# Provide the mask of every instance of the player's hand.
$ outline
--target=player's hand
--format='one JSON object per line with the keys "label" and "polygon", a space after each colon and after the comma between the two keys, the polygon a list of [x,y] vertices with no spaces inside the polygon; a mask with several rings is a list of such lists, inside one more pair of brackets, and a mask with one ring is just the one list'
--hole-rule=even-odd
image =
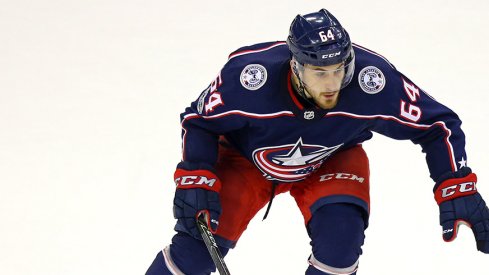
{"label": "player's hand", "polygon": [[185,231],[186,231],[195,237],[201,236],[196,225],[196,219],[202,212],[206,212],[207,216],[211,218],[208,221],[208,226],[214,234],[217,229],[218,221],[222,212],[218,193],[216,192],[198,188],[193,189],[177,189],[175,194],[173,212],[174,210],[174,216],[178,221],[179,224],[184,227]]}
{"label": "player's hand", "polygon": [[186,232],[195,237],[201,239],[199,231],[196,224],[196,218],[204,211],[208,218],[208,225],[212,232],[216,232],[220,215],[222,211],[219,196],[219,192],[221,185],[219,180],[212,172],[204,170],[186,171],[188,170],[177,169],[175,176],[175,180],[177,187],[175,193],[173,210],[175,219],[178,219],[176,227],[176,230]]}
{"label": "player's hand", "polygon": [[440,224],[443,230],[443,239],[447,242],[453,241],[457,237],[458,229],[461,224],[465,224],[471,228],[474,234],[478,250],[484,253],[489,253],[489,210],[485,202],[476,189],[476,179],[475,174],[471,174],[466,177],[458,179],[451,179],[444,182],[439,186],[435,192],[435,198],[439,204],[440,216]]}

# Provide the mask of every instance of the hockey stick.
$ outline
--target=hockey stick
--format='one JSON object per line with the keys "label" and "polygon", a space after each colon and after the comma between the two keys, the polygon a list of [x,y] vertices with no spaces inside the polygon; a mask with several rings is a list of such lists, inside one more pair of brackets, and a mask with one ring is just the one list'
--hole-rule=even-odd
{"label": "hockey stick", "polygon": [[213,236],[207,224],[207,216],[203,211],[197,218],[196,222],[201,235],[208,250],[212,259],[218,270],[221,275],[231,275],[224,261],[223,257]]}

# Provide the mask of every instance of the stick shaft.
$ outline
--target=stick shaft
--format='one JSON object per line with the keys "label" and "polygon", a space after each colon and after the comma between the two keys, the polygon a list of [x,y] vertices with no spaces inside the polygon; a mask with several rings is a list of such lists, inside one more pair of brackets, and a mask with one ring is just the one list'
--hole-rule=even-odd
{"label": "stick shaft", "polygon": [[205,244],[216,267],[221,275],[231,275],[224,261],[223,257],[213,236],[207,224],[206,219],[203,215],[199,215],[197,219],[197,226],[203,239]]}

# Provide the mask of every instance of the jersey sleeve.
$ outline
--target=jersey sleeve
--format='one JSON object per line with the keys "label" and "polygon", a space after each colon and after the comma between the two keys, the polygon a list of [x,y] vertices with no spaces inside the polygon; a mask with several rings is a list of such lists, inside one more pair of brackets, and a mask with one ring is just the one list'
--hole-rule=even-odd
{"label": "jersey sleeve", "polygon": [[466,164],[467,157],[465,150],[465,136],[461,128],[461,121],[456,113],[436,100],[417,86],[408,78],[392,67],[386,75],[386,83],[389,87],[379,103],[383,114],[376,119],[372,130],[383,135],[396,139],[410,139],[413,143],[421,145],[422,149],[425,154],[431,178],[437,183],[450,178],[462,176],[469,170]]}
{"label": "jersey sleeve", "polygon": [[229,69],[225,65],[220,73],[190,106],[180,115],[182,130],[182,161],[178,167],[187,170],[196,170],[200,169],[211,170],[217,161],[218,151],[218,143],[219,137],[233,131],[241,128],[245,126],[245,122],[241,116],[235,115],[239,112],[239,99],[236,98],[236,85],[232,81],[236,78],[233,74],[234,70]]}

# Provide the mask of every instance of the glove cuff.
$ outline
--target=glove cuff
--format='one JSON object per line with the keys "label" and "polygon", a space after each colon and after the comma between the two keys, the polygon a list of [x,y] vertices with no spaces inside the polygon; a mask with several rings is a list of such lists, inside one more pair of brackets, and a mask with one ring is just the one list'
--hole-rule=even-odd
{"label": "glove cuff", "polygon": [[477,180],[476,174],[472,173],[464,177],[460,178],[453,178],[443,181],[437,188],[434,193],[435,199],[438,205],[445,201],[452,200],[456,198],[471,195],[477,192],[476,184]]}
{"label": "glove cuff", "polygon": [[205,189],[211,191],[219,192],[221,188],[221,182],[217,176],[212,172],[208,170],[194,170],[176,169],[174,176],[174,180],[177,189],[183,189],[200,188]]}

